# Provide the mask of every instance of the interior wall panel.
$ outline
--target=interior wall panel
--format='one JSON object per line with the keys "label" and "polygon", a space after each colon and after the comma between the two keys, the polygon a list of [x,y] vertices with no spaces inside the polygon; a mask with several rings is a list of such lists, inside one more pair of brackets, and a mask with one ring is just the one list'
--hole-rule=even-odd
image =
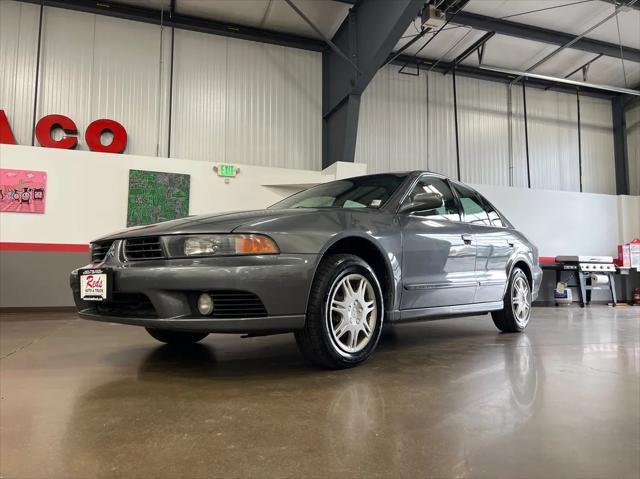
{"label": "interior wall panel", "polygon": [[390,169],[396,171],[403,171],[429,168],[428,147],[428,113],[427,76],[425,72],[421,72],[419,76],[399,74],[397,65],[388,67],[390,101],[389,126],[388,132],[390,139],[389,147]]}
{"label": "interior wall panel", "polygon": [[[91,95],[94,52],[95,15],[55,8],[45,7],[43,15],[42,36],[37,114],[38,118],[50,114],[61,114],[72,118],[81,132],[89,124],[91,112]],[[79,138],[78,149],[85,149],[83,139]]]}
{"label": "interior wall panel", "polygon": [[[157,26],[98,15],[46,7],[43,18],[42,47],[37,116],[55,113],[66,115],[72,118],[82,134],[91,121],[101,118],[110,118],[124,125],[128,133],[127,153],[153,156],[157,156],[160,133],[161,78],[160,60],[161,28]],[[78,149],[86,149],[83,135],[79,134]]]}
{"label": "interior wall panel", "polygon": [[171,156],[189,159],[307,169],[321,169],[321,57],[319,53],[302,51],[278,46],[176,30],[174,61],[172,129]]}
{"label": "interior wall panel", "polygon": [[419,76],[398,73],[399,67],[392,65],[381,68],[363,94],[361,102],[356,151],[356,162],[367,163],[369,172],[405,171],[428,168],[428,111],[426,75],[423,71]]}
{"label": "interior wall panel", "polygon": [[286,121],[285,132],[285,149],[284,166],[289,167],[316,170],[321,169],[322,159],[322,55],[293,48],[284,48],[284,82],[286,93],[284,97],[285,105],[284,112]]}
{"label": "interior wall panel", "polygon": [[626,112],[626,134],[628,161],[628,168],[630,188],[629,193],[632,195],[640,195],[640,105],[635,106]]}
{"label": "interior wall panel", "polygon": [[160,26],[137,22],[132,22],[96,14],[95,21],[94,44],[94,61],[91,82],[91,112],[88,120],[103,118],[111,118],[125,125],[129,134],[127,153],[157,157],[160,128],[160,110],[162,99],[161,85],[165,80],[160,77],[166,73],[160,70],[161,31]]}
{"label": "interior wall panel", "polygon": [[583,178],[583,191],[593,193],[616,194],[615,164],[614,153],[614,142],[612,122],[612,105],[610,100],[584,96],[580,100],[582,168]]}
{"label": "interior wall panel", "polygon": [[524,93],[521,85],[516,85],[509,87],[509,91],[511,102],[511,106],[509,124],[510,154],[510,174],[509,185],[517,187],[528,187],[527,162],[527,150],[524,111]]}
{"label": "interior wall panel", "polygon": [[509,145],[508,86],[500,83],[482,81],[474,78],[458,77],[457,82],[460,159],[461,179],[466,182],[504,186],[509,186]]}
{"label": "interior wall panel", "polygon": [[31,146],[32,134],[34,97],[35,91],[39,20],[40,6],[10,1],[0,1],[0,109],[4,110],[10,123],[14,137],[19,144]]}
{"label": "interior wall panel", "polygon": [[454,105],[452,76],[430,72],[428,76],[428,166],[430,170],[453,178],[457,178]]}
{"label": "interior wall panel", "polygon": [[390,159],[389,110],[390,96],[389,69],[385,68],[378,71],[361,97],[355,157],[356,162],[367,164],[367,172],[372,173],[387,172],[392,170],[392,163]]}
{"label": "interior wall panel", "polygon": [[527,88],[527,110],[529,137],[529,146],[531,181],[531,188],[573,191],[579,191],[579,165],[577,111],[576,95],[543,90],[535,88]]}
{"label": "interior wall panel", "polygon": [[226,151],[225,146],[227,110],[227,37],[217,36],[176,29],[174,44],[173,81],[170,155],[173,157],[218,162],[226,162]]}

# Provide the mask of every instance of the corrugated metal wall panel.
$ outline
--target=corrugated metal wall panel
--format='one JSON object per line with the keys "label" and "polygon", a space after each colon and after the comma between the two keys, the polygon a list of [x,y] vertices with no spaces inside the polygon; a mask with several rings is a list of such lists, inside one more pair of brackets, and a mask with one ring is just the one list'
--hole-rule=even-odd
{"label": "corrugated metal wall panel", "polygon": [[455,178],[457,177],[454,108],[452,75],[443,76],[439,73],[428,73],[428,164],[429,170]]}
{"label": "corrugated metal wall panel", "polygon": [[228,74],[227,95],[227,158],[229,162],[273,166],[285,166],[285,143],[287,122],[284,113],[284,98],[287,93],[282,76],[284,65],[284,48],[273,45],[253,43],[229,38],[228,44],[227,70]]}
{"label": "corrugated metal wall panel", "polygon": [[[156,156],[160,129],[160,107],[162,99],[160,84],[160,27],[103,16],[46,7],[44,13],[40,84],[37,117],[56,112],[73,118],[81,133],[93,119],[110,118],[123,124],[128,132],[127,153]],[[79,137],[79,149],[86,149],[82,133]]]}
{"label": "corrugated metal wall panel", "polygon": [[616,194],[614,147],[614,143],[612,123],[612,105],[610,100],[584,96],[580,97],[582,169],[583,177],[583,191],[593,193]]}
{"label": "corrugated metal wall panel", "polygon": [[[68,116],[74,120],[81,133],[91,120],[92,77],[94,54],[95,15],[49,7],[45,7],[43,15],[42,37],[37,115],[38,118],[50,114],[60,114]],[[86,149],[82,135],[79,135],[78,149]]]}
{"label": "corrugated metal wall panel", "polygon": [[428,168],[428,130],[427,126],[428,110],[426,76],[424,72],[417,76],[398,73],[399,66],[386,66],[378,72],[362,96],[356,148],[356,162],[367,163],[369,172],[403,171]]}
{"label": "corrugated metal wall panel", "polygon": [[543,90],[532,88],[527,88],[527,109],[529,136],[530,167],[532,188],[560,190],[579,191],[579,173],[577,114],[577,104],[575,95]]}
{"label": "corrugated metal wall panel", "polygon": [[[321,54],[312,52],[176,30],[173,78],[171,157],[312,169],[321,168]],[[37,117],[58,112],[74,118],[81,133],[90,121],[106,116],[122,122],[130,133],[127,152],[148,155],[168,155],[169,93],[171,29],[46,6],[44,13]],[[397,66],[383,67],[363,95],[355,161],[367,163],[371,172],[422,168],[457,177],[452,76],[421,72],[419,76],[399,75]],[[526,159],[521,88],[513,86],[510,99],[505,85],[458,77],[461,170],[463,180],[478,183],[526,185]],[[532,187],[579,190],[576,96],[528,88],[529,135]],[[0,107],[6,109],[18,142],[30,145],[35,74],[39,6],[9,1],[0,1]],[[583,97],[583,162],[585,191],[613,192],[614,185],[610,106],[602,101]],[[630,130],[630,169],[633,192],[639,189],[636,130]]]}
{"label": "corrugated metal wall panel", "polygon": [[397,66],[388,66],[388,71],[390,100],[389,105],[389,131],[390,141],[389,147],[390,169],[397,171],[424,169],[428,169],[428,114],[427,75],[423,72],[418,76],[399,74]]}
{"label": "corrugated metal wall panel", "polygon": [[190,159],[306,169],[321,169],[321,57],[319,53],[291,49],[283,47],[176,30],[174,57],[172,137],[171,156]]}
{"label": "corrugated metal wall panel", "polygon": [[523,89],[518,85],[509,87],[511,100],[510,131],[510,156],[511,160],[510,169],[510,186],[523,187],[528,187],[526,142],[524,116],[524,96]]}
{"label": "corrugated metal wall panel", "polygon": [[227,160],[225,147],[227,108],[227,44],[229,38],[175,29],[173,77],[171,145],[170,152],[171,157],[208,161],[223,162]]}
{"label": "corrugated metal wall panel", "polygon": [[91,111],[89,121],[99,118],[108,118],[118,121],[126,126],[129,136],[127,152],[140,155],[157,156],[158,150],[160,121],[161,85],[165,80],[160,78],[160,64],[161,30],[159,26],[124,20],[98,15],[95,19],[94,48],[94,57],[91,87]]}
{"label": "corrugated metal wall panel", "polygon": [[390,94],[389,69],[385,68],[379,70],[361,97],[355,157],[355,162],[367,164],[369,173],[387,172],[392,170],[390,158],[389,112]]}
{"label": "corrugated metal wall panel", "polygon": [[285,137],[285,156],[283,165],[287,167],[314,170],[321,170],[322,160],[322,55],[293,48],[284,48],[284,76],[285,92],[284,99],[285,105],[284,110],[286,122]]}
{"label": "corrugated metal wall panel", "polygon": [[458,76],[457,80],[459,134],[461,179],[469,183],[490,184],[505,186],[509,186],[509,134],[508,111],[508,86],[503,84]]}
{"label": "corrugated metal wall panel", "polygon": [[32,135],[33,111],[36,76],[39,18],[40,7],[35,5],[21,3],[10,1],[0,1],[0,109],[5,110],[11,125],[13,134],[17,142],[24,145],[31,145]]}
{"label": "corrugated metal wall panel", "polygon": [[629,109],[626,113],[626,132],[628,159],[629,178],[630,188],[629,194],[634,195],[640,195],[640,105],[637,105],[633,108]]}
{"label": "corrugated metal wall panel", "polygon": [[161,60],[159,82],[160,80],[159,90],[160,94],[159,117],[160,124],[158,134],[158,156],[163,157],[169,157],[170,130],[170,120],[171,82],[171,47],[173,32],[172,28],[163,27],[161,35],[162,37],[162,45],[160,55]]}

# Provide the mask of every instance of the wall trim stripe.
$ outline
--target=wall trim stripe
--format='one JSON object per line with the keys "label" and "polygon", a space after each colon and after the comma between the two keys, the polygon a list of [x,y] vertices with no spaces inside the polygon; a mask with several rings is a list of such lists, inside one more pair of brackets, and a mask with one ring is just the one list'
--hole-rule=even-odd
{"label": "wall trim stripe", "polygon": [[11,242],[0,242],[0,251],[19,251],[42,252],[63,252],[84,253],[88,253],[91,247],[87,244],[71,244],[49,243],[33,243]]}

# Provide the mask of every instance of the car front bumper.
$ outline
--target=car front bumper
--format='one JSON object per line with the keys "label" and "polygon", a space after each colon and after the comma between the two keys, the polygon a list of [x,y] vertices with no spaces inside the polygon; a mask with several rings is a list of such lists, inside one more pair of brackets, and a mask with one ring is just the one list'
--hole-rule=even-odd
{"label": "car front bumper", "polygon": [[[71,272],[70,284],[80,318],[164,329],[229,333],[266,333],[292,331],[303,327],[309,293],[318,257],[312,254],[287,254],[252,256],[125,261],[120,250],[118,241],[102,263],[88,265]],[[106,302],[85,301],[80,298],[79,271],[86,268],[101,268],[111,271],[112,299]],[[221,304],[227,309],[215,308],[211,316],[202,316],[196,308],[197,297],[203,293],[222,296]],[[242,298],[250,297],[251,307],[244,316]],[[257,305],[263,306],[262,311],[256,314]]]}

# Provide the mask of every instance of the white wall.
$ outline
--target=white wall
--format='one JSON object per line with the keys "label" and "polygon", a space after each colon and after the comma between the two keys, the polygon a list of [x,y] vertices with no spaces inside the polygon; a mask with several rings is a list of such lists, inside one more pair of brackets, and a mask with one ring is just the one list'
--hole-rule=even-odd
{"label": "white wall", "polygon": [[498,187],[484,185],[473,185],[485,196],[522,232],[538,247],[541,256],[574,255],[608,255],[617,257],[617,245],[640,236],[640,196],[620,196],[520,188]]}
{"label": "white wall", "polygon": [[[323,172],[308,170],[271,168],[241,164],[241,173],[227,184],[212,172],[213,164],[208,162],[129,155],[125,157],[119,155],[7,145],[0,145],[0,167],[48,171],[46,211],[44,215],[34,214],[0,213],[0,242],[23,242],[87,244],[92,238],[126,227],[129,168],[191,174],[190,214],[263,208],[307,185],[367,173],[364,164],[340,163]],[[476,185],[512,222],[538,246],[542,257],[563,254],[584,254],[617,255],[617,243],[640,236],[640,196],[628,197],[481,185]]]}
{"label": "white wall", "polygon": [[303,188],[305,184],[322,182],[365,173],[363,165],[341,162],[325,172],[295,169],[279,169],[249,165],[240,165],[240,174],[227,183],[213,172],[211,162],[130,155],[124,156],[111,154],[0,144],[0,168],[47,171],[46,209],[44,214],[0,213],[0,242],[20,242],[86,244],[94,238],[126,227],[129,169],[138,169],[191,174],[189,213],[194,214],[263,208]]}

